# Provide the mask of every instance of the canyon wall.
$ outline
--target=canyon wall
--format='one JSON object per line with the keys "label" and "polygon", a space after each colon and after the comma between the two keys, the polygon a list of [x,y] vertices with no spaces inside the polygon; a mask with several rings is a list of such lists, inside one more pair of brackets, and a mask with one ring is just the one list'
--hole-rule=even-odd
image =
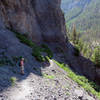
{"label": "canyon wall", "polygon": [[[74,52],[76,51],[72,48],[75,48],[69,42],[65,42],[67,41],[66,32],[66,30],[64,16],[62,12],[60,7],[61,3],[61,0],[0,0],[0,50],[2,51],[1,47],[2,48],[7,48],[7,54],[10,56],[15,54],[18,55],[17,53],[23,52],[22,49],[19,48],[19,44],[15,44],[19,41],[14,38],[14,34],[5,29],[3,31],[3,28],[9,28],[14,30],[22,34],[27,34],[30,38],[33,41],[37,43],[41,43],[45,41],[50,43],[52,42],[56,42],[62,44],[61,46],[66,47],[65,51],[66,61],[74,70],[80,74],[87,76],[89,79],[96,80],[100,79],[100,76],[99,71],[96,78],[96,70],[93,63],[87,59],[83,57],[79,56],[80,57],[75,57]],[[56,48],[56,45],[55,46]]]}
{"label": "canyon wall", "polygon": [[28,35],[33,41],[38,43],[42,41],[53,42],[59,42],[64,43],[66,40],[66,30],[65,25],[64,16],[62,12],[60,7],[61,1],[61,0],[28,0],[0,0],[0,8],[1,16],[3,19],[4,25],[8,28],[10,28],[19,32],[23,34],[28,34]]}

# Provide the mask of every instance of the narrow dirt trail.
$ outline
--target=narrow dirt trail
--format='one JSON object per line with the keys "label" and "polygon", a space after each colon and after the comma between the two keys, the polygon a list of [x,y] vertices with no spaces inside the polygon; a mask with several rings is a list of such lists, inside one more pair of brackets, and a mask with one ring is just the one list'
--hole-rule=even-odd
{"label": "narrow dirt trail", "polygon": [[69,78],[67,77],[67,73],[63,70],[58,67],[51,59],[50,61],[50,66],[46,66],[46,67],[41,69],[42,71],[43,76],[38,76],[32,73],[30,73],[28,77],[24,80],[20,81],[17,81],[15,86],[11,87],[10,86],[7,90],[0,94],[1,95],[0,100],[96,100],[87,94],[89,93],[86,92],[74,82]]}
{"label": "narrow dirt trail", "polygon": [[30,75],[26,80],[16,83],[16,87],[9,89],[8,90],[7,92],[6,92],[9,98],[9,99],[14,100],[25,100],[26,99],[26,95],[27,97],[30,93],[31,87],[29,85],[29,81]]}

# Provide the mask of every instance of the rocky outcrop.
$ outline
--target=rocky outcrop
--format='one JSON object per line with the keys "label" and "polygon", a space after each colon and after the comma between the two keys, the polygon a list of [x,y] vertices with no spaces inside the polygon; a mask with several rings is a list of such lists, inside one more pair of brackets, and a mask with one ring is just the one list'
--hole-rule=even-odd
{"label": "rocky outcrop", "polygon": [[50,0],[23,0],[25,1],[21,0],[0,0],[0,10],[1,14],[0,18],[2,16],[5,26],[13,29],[19,32],[24,34],[28,34],[33,41],[36,42],[40,42],[44,40],[48,42],[60,42],[64,43],[66,39],[65,35],[66,31],[65,29],[64,18],[60,8],[60,4],[61,0],[53,0],[53,2]]}
{"label": "rocky outcrop", "polygon": [[[63,44],[64,46],[66,45],[67,50],[65,49],[66,62],[77,72],[80,74],[87,76],[89,79],[94,80],[95,80],[95,74],[96,74],[94,65],[89,61],[83,57],[84,58],[79,57],[75,57],[73,52],[75,52],[74,48],[68,41],[66,44],[66,39],[67,39],[66,35],[66,31],[64,17],[62,12],[60,8],[61,0],[23,0],[0,0],[0,19],[2,22],[0,21],[0,49],[2,52],[1,48],[5,46],[7,49],[6,55],[10,56],[14,56],[18,55],[21,56],[27,54],[23,46],[18,44],[15,38],[13,33],[9,33],[11,32],[2,28],[4,28],[7,27],[17,31],[23,34],[28,34],[28,35],[33,41],[37,43],[41,43],[43,41],[51,42],[55,42]],[[99,78],[100,74],[97,75]],[[55,44],[54,47],[56,48]]]}

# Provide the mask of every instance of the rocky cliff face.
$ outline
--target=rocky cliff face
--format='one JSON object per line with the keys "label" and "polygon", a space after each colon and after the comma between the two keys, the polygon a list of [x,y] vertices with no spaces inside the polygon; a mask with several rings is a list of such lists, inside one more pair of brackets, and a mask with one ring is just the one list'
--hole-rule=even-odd
{"label": "rocky cliff face", "polygon": [[66,31],[65,29],[64,18],[62,13],[60,7],[61,0],[52,0],[54,1],[48,0],[15,0],[0,0],[0,8],[1,16],[3,19],[3,23],[4,21],[5,26],[13,29],[19,32],[24,34],[28,34],[32,40],[36,42],[40,42],[44,40],[48,42],[60,42],[64,43],[66,39],[65,35]]}
{"label": "rocky cliff face", "polygon": [[[73,52],[74,52],[73,46],[68,42],[66,44],[66,31],[64,17],[60,8],[61,0],[23,0],[0,0],[0,41],[0,51],[5,48],[7,49],[6,51],[6,55],[11,56],[17,56],[15,55],[23,56],[23,54],[26,59],[27,52],[25,48],[24,50],[25,47],[21,46],[23,45],[17,42],[19,41],[15,38],[13,33],[3,28],[7,27],[17,31],[23,34],[28,34],[29,37],[35,42],[39,43],[43,41],[51,42],[55,42],[65,44],[67,49],[65,53],[67,61],[66,59],[66,61],[75,71],[83,75],[84,75],[93,80],[95,80],[95,74],[96,74],[94,65],[90,63],[87,59],[80,57],[75,57]],[[96,77],[100,79],[100,74],[99,73]],[[29,56],[28,56],[29,58],[31,57]],[[29,62],[28,65],[30,65]],[[56,49],[55,45],[54,46]],[[57,57],[58,59],[58,56]]]}

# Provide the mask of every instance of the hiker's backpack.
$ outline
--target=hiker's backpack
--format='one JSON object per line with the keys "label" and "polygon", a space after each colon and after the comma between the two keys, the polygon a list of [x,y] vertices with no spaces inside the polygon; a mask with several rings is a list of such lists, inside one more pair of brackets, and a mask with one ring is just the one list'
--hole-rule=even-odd
{"label": "hiker's backpack", "polygon": [[21,66],[21,62],[19,61],[18,65]]}

